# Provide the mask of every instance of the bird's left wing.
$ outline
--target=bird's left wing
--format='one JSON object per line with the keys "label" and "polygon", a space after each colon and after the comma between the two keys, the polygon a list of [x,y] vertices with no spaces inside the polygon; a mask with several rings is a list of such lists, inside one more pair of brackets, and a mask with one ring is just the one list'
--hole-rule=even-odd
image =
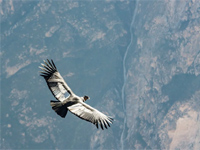
{"label": "bird's left wing", "polygon": [[103,129],[111,126],[109,125],[112,124],[113,119],[112,118],[107,116],[96,109],[85,103],[81,102],[74,104],[68,107],[68,110],[80,118],[90,122],[94,124],[98,129],[98,124]]}
{"label": "bird's left wing", "polygon": [[69,94],[73,94],[72,90],[69,87],[60,74],[57,69],[53,61],[51,59],[51,63],[47,58],[47,63],[45,60],[44,63],[46,64],[40,64],[43,66],[39,68],[43,70],[41,73],[41,77],[42,75],[45,79],[50,90],[56,99],[62,102],[63,101],[64,101],[66,97],[65,98],[65,93],[68,92]]}

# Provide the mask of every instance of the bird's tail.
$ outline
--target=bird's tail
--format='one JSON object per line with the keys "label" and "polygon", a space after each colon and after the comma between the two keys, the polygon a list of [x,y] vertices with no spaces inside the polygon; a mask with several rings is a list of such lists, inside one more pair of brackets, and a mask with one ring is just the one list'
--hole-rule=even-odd
{"label": "bird's tail", "polygon": [[65,118],[66,115],[68,110],[66,104],[65,106],[62,102],[58,101],[55,101],[51,100],[50,105],[51,105],[53,110],[59,115],[63,118]]}

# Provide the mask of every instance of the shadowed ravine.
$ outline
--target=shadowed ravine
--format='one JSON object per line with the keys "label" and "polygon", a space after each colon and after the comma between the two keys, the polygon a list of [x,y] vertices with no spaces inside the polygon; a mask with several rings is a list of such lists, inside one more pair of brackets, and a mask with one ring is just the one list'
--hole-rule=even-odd
{"label": "shadowed ravine", "polygon": [[171,107],[174,103],[179,101],[183,102],[187,100],[191,99],[191,98],[194,94],[196,91],[200,90],[200,75],[197,76],[193,74],[181,74],[173,76],[173,77],[170,82],[162,87],[162,92],[163,94],[168,96],[169,100],[166,102],[162,104],[162,111],[166,113],[167,113],[169,108],[171,108]]}
{"label": "shadowed ravine", "polygon": [[125,52],[123,60],[123,71],[124,83],[122,87],[122,100],[123,108],[124,116],[124,120],[122,132],[120,140],[121,145],[121,149],[124,149],[124,141],[125,135],[123,134],[125,134],[127,119],[126,121],[126,116],[127,114],[125,104],[126,106],[126,100],[124,94],[125,96],[125,87],[127,83],[127,76],[126,61],[127,56],[129,51],[132,50],[133,52],[133,49],[129,48],[132,46],[133,42],[133,36],[134,32],[133,30],[133,26],[135,19],[138,7],[138,0],[136,0],[135,5],[135,9],[133,15],[132,21],[131,22],[130,29],[131,39],[129,44]]}

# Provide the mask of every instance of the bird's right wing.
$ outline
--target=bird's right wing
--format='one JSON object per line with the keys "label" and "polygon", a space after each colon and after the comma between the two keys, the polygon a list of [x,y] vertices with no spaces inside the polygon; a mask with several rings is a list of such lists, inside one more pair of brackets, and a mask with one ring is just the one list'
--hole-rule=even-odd
{"label": "bird's right wing", "polygon": [[64,80],[58,71],[52,59],[51,62],[47,59],[47,63],[45,60],[44,63],[46,64],[40,64],[43,66],[39,68],[43,70],[42,72],[41,70],[41,76],[43,76],[46,81],[49,88],[52,93],[57,100],[61,101],[61,102],[65,100],[66,98],[64,94],[67,92],[71,95],[74,94],[70,88]]}
{"label": "bird's right wing", "polygon": [[90,122],[96,125],[97,129],[98,127],[98,125],[103,129],[111,126],[109,125],[112,124],[113,119],[112,118],[107,116],[96,109],[87,104],[83,102],[79,102],[79,103],[74,104],[68,107],[67,107],[69,111],[76,115],[77,116],[82,119]]}

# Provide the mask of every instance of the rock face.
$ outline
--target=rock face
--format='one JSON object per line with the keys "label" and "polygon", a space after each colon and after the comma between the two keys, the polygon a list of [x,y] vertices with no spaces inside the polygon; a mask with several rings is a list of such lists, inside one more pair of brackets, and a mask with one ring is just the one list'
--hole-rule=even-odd
{"label": "rock face", "polygon": [[132,41],[136,41],[136,43],[132,42],[128,48],[128,52],[125,64],[126,68],[124,98],[126,117],[125,129],[122,142],[124,148],[149,149],[198,149],[200,145],[199,140],[199,108],[197,107],[200,103],[199,98],[199,83],[200,79],[198,66],[199,58],[199,42],[200,37],[199,14],[198,14],[200,3],[192,1],[190,2],[167,1],[163,2],[141,1],[136,6],[137,11],[135,19],[131,27],[134,36]]}
{"label": "rock face", "polygon": [[[1,16],[1,79],[1,149],[110,149],[200,149],[200,62],[200,2],[196,0],[186,1],[174,1],[170,0],[160,1],[73,1],[0,1],[2,6],[0,10]],[[74,92],[78,95],[89,95],[91,99],[87,103],[107,114],[114,117],[115,121],[111,128],[104,131],[98,130],[92,125],[68,113],[65,119],[60,118],[56,113],[52,111],[49,102],[53,97],[49,91],[44,80],[39,76],[38,67],[45,58],[52,58],[55,62],[58,69]]]}

